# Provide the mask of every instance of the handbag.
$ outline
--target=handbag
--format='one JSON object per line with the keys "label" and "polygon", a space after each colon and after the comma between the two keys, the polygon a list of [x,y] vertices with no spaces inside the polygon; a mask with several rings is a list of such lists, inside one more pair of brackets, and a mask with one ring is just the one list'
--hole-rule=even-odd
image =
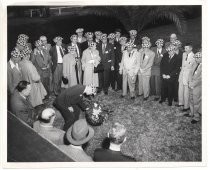
{"label": "handbag", "polygon": [[63,84],[66,84],[64,85],[68,84],[68,79],[62,76],[62,80]]}
{"label": "handbag", "polygon": [[98,67],[94,67],[94,73],[99,73],[104,71],[104,67],[102,63],[101,62],[96,66]]}

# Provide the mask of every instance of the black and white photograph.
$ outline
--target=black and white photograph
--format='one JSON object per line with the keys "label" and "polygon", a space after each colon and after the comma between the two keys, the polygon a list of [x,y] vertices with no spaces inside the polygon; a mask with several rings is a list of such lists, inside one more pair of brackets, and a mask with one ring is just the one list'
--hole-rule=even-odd
{"label": "black and white photograph", "polygon": [[5,131],[6,145],[1,145],[5,155],[2,160],[5,164],[22,163],[47,163],[59,162],[68,163],[69,167],[74,162],[92,163],[93,166],[102,161],[106,165],[123,162],[129,163],[131,167],[136,167],[141,163],[148,163],[147,168],[152,163],[165,163],[166,168],[171,163],[177,164],[185,163],[189,166],[201,166],[206,165],[206,138],[205,134],[207,125],[206,117],[207,111],[202,102],[204,92],[202,80],[202,57],[208,54],[202,51],[206,43],[202,40],[203,34],[204,7],[203,2],[192,4],[188,0],[185,4],[147,4],[143,3],[133,4],[97,4],[67,3],[63,2],[54,4],[30,3],[17,3],[5,5],[6,12],[4,36],[6,41],[2,41],[5,57],[4,69],[7,79],[3,90],[6,95],[2,98],[6,108],[4,123],[6,124],[1,132]]}

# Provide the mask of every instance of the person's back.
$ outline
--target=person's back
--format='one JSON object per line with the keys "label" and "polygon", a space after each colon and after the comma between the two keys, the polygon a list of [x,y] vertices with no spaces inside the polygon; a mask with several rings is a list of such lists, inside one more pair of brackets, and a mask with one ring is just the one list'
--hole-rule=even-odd
{"label": "person's back", "polygon": [[79,148],[76,147],[78,146],[70,145],[60,145],[59,148],[60,149],[67,155],[72,159],[75,161],[80,162],[91,162],[93,161],[91,157],[86,154],[85,151]]}
{"label": "person's back", "polygon": [[[126,140],[126,130],[124,126],[118,123],[114,123],[114,124],[108,133],[108,138],[104,138],[107,139],[109,139],[109,141],[107,140],[105,141],[110,143],[109,148],[99,148],[94,151],[94,156],[93,160],[97,162],[135,162],[135,159],[128,156],[122,154],[121,150],[121,146]],[[104,140],[102,144],[105,144]]]}
{"label": "person's back", "polygon": [[97,149],[96,149],[94,153],[94,157],[93,160],[97,162],[135,162],[135,159],[125,155],[123,155],[121,151],[115,151],[108,149],[99,148]]}
{"label": "person's back", "polygon": [[57,145],[61,145],[64,144],[64,136],[65,132],[63,130],[56,128],[52,126],[48,126],[41,123],[39,122],[41,121],[35,121],[33,125],[33,129],[42,136]]}

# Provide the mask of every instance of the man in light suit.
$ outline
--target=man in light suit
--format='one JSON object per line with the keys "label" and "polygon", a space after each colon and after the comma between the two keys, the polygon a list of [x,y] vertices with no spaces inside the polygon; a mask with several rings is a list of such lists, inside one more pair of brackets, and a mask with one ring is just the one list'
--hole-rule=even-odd
{"label": "man in light suit", "polygon": [[151,45],[150,41],[143,41],[142,46],[143,49],[140,51],[139,55],[140,65],[140,69],[138,73],[139,87],[139,96],[144,95],[144,101],[146,101],[148,99],[150,91],[150,83],[149,85],[151,74],[151,70],[153,63],[155,55],[155,53],[151,50],[150,49]]}
{"label": "man in light suit", "polygon": [[56,117],[55,111],[51,108],[47,108],[43,110],[39,118],[39,120],[33,123],[33,129],[42,136],[49,140],[55,144],[57,145],[61,145],[64,144],[64,137],[65,131],[62,130],[52,126]]}
{"label": "man in light suit", "polygon": [[14,93],[15,89],[19,82],[23,79],[22,76],[21,70],[20,70],[19,66],[18,62],[19,63],[21,59],[21,55],[20,51],[16,48],[14,48],[14,49],[11,53],[11,57],[7,65],[7,86],[8,96],[12,95]]}
{"label": "man in light suit", "polygon": [[133,49],[134,45],[135,44],[129,43],[127,43],[127,50],[123,51],[122,62],[121,60],[120,66],[119,73],[123,75],[123,91],[122,98],[127,95],[127,84],[129,85],[130,95],[131,99],[135,99],[135,86],[136,78],[139,68],[139,61],[140,63],[139,56],[139,52],[135,49]]}
{"label": "man in light suit", "polygon": [[193,48],[191,44],[186,44],[185,47],[185,52],[183,54],[182,60],[182,64],[181,71],[179,77],[179,89],[178,93],[179,103],[177,106],[179,107],[184,105],[183,112],[190,110],[189,105],[189,90],[188,86],[189,80],[189,75],[191,71],[195,64],[194,53],[192,51]]}
{"label": "man in light suit", "polygon": [[61,91],[61,85],[63,70],[63,57],[66,53],[66,51],[65,47],[62,43],[63,38],[59,36],[54,38],[54,41],[56,45],[51,48],[50,53],[50,54],[52,58],[52,66],[53,80],[53,90],[55,95],[57,96]]}
{"label": "man in light suit", "polygon": [[99,45],[98,46],[99,56],[101,57],[101,61],[104,67],[104,72],[100,73],[99,74],[99,87],[98,92],[99,92],[103,89],[105,95],[109,94],[108,93],[108,89],[110,84],[110,77],[111,71],[114,71],[115,57],[114,50],[114,46],[111,44],[107,42],[107,34],[102,34],[101,39],[102,43]]}
{"label": "man in light suit", "polygon": [[189,86],[190,104],[190,114],[186,114],[183,116],[191,117],[193,118],[191,122],[193,124],[197,123],[200,119],[202,111],[201,112],[202,104],[202,68],[202,54],[201,52],[197,52],[194,56],[196,63],[191,71],[189,75]]}

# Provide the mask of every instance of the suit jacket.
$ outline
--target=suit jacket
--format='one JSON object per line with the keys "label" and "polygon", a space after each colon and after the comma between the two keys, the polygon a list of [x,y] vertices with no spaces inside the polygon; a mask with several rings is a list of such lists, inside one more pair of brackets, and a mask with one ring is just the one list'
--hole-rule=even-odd
{"label": "suit jacket", "polygon": [[114,45],[115,59],[115,69],[118,70],[119,70],[119,63],[121,63],[122,57],[121,44],[119,42],[115,41]]}
{"label": "suit jacket", "polygon": [[[139,42],[136,37],[134,41],[132,41],[134,45],[134,48],[137,48],[138,51],[141,47]],[[128,39],[128,42],[131,42],[131,39]]]}
{"label": "suit jacket", "polygon": [[30,102],[29,101],[29,100],[23,98],[18,91],[15,91],[13,95],[11,96],[10,103],[10,108],[11,112],[17,116],[19,118],[31,126],[32,126],[32,125],[34,121],[35,111]]}
{"label": "suit jacket", "polygon": [[158,54],[157,51],[157,47],[154,47],[150,49],[155,53],[154,61],[152,66],[151,73],[152,75],[156,75],[159,76],[160,74],[160,64],[163,56],[166,52],[165,48],[162,48],[161,54]]}
{"label": "suit jacket", "polygon": [[[137,74],[141,74],[146,76],[150,76],[151,74],[151,70],[153,63],[155,55],[155,53],[151,50],[150,49],[147,53],[146,51],[146,54],[143,50],[139,52],[140,68],[139,73]],[[144,54],[144,52],[145,53],[145,57]]]}
{"label": "suit jacket", "polygon": [[65,90],[60,94],[58,96],[55,100],[54,103],[56,105],[58,105],[64,108],[73,107],[73,108],[77,106],[81,108],[83,110],[87,109],[86,108],[86,106],[83,101],[83,93],[85,89],[85,86],[81,85],[76,85],[74,86],[73,86]]}
{"label": "suit jacket", "polygon": [[15,89],[19,82],[23,79],[22,76],[21,69],[19,65],[19,71],[16,67],[12,68],[10,64],[10,62],[8,62],[7,67],[7,90],[9,95],[13,94],[15,90]]}
{"label": "suit jacket", "polygon": [[89,47],[88,42],[89,41],[83,41],[85,42],[81,43],[80,48],[81,46],[81,51],[83,52],[85,50]]}
{"label": "suit jacket", "polygon": [[45,126],[40,123],[40,121],[37,121],[33,123],[33,129],[42,136],[57,145],[61,145],[64,144],[64,139],[65,131],[62,130],[54,127],[52,126]]}
{"label": "suit jacket", "polygon": [[111,44],[107,42],[106,49],[105,47],[105,52],[103,55],[102,48],[102,43],[99,44],[101,45],[99,45],[97,50],[99,51],[99,56],[101,57],[101,61],[104,66],[105,71],[106,70],[108,70],[112,67],[110,66],[114,66],[115,62],[114,46]]}
{"label": "suit jacket", "polygon": [[[50,49],[50,55],[52,58],[52,72],[54,72],[57,66],[57,59],[58,61],[57,52],[56,45],[54,46]],[[65,45],[62,45],[62,47],[64,54],[64,56],[67,52]]]}
{"label": "suit jacket", "polygon": [[38,72],[41,77],[48,77],[50,74],[49,69],[50,71],[50,67],[52,60],[51,62],[51,58],[49,54],[46,50],[42,50],[42,54],[39,52],[34,53],[31,60],[34,65],[36,68]]}
{"label": "suit jacket", "polygon": [[70,145],[60,145],[58,146],[61,151],[62,151],[72,159],[77,162],[93,162],[92,158],[86,154],[84,150],[75,148],[74,146]]}
{"label": "suit jacket", "polygon": [[169,57],[169,54],[167,53],[165,53],[161,61],[160,68],[161,76],[161,78],[163,74],[168,75],[172,78],[169,79],[169,81],[174,81],[179,75],[180,65],[179,58],[177,54],[174,54],[174,55],[171,60]]}
{"label": "suit jacket", "polygon": [[[197,62],[192,69],[189,75],[189,86],[194,88],[192,89],[194,90],[198,90],[200,89],[201,91],[202,79],[202,64],[198,64],[200,65],[197,67]],[[197,68],[197,69],[195,72],[196,66]]]}
{"label": "suit jacket", "polygon": [[196,66],[196,64],[195,60],[193,56],[194,56],[194,53],[192,52],[188,54],[188,57],[185,51],[183,54],[182,60],[182,64],[181,71],[179,75],[179,82],[183,83],[184,85],[188,85],[189,79],[189,75],[191,71],[194,67],[195,64]]}
{"label": "suit jacket", "polygon": [[135,162],[135,159],[124,155],[119,151],[113,151],[109,149],[105,149],[99,148],[97,149],[96,149],[94,153],[94,157],[93,160],[97,162]]}

